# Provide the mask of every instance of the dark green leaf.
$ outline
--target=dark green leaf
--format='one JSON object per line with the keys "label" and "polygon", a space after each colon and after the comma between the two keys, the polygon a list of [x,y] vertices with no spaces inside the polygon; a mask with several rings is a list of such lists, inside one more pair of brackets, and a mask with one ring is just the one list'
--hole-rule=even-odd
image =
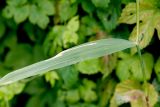
{"label": "dark green leaf", "polygon": [[160,59],[159,57],[154,67],[155,71],[159,81],[160,81]]}
{"label": "dark green leaf", "polygon": [[111,0],[100,0],[102,1],[98,0],[92,0],[93,4],[97,7],[105,9],[107,8],[110,1]]}

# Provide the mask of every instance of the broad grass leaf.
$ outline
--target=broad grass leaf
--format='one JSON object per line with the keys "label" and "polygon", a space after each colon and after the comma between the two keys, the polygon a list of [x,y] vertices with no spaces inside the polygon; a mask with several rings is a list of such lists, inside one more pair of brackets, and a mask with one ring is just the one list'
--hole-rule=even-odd
{"label": "broad grass leaf", "polygon": [[133,42],[121,39],[116,39],[110,38],[112,39],[105,39],[99,40],[92,42],[80,45],[64,51],[60,53],[54,57],[31,65],[20,69],[10,73],[0,79],[0,85],[3,85],[11,83],[16,81],[21,80],[25,78],[37,75],[42,74],[48,71],[60,68],[74,64],[78,62],[79,62],[90,59],[99,57],[116,52],[132,47],[134,47],[136,44]]}
{"label": "broad grass leaf", "polygon": [[[160,32],[159,34],[160,30],[159,24],[160,22],[160,16],[159,7],[160,5],[158,0],[141,0],[140,3],[140,11],[139,9],[140,13],[140,34],[138,36],[140,36],[144,35],[144,36],[140,42],[140,48],[142,49],[148,46],[152,38],[155,31],[156,29],[158,33],[159,38]],[[129,3],[123,10],[120,18],[119,19],[119,23],[123,23],[132,24],[136,23],[136,3]],[[136,41],[137,35],[136,34],[136,26],[135,26],[131,34],[129,39],[133,41]],[[138,51],[135,49],[133,49],[132,52],[133,54]]]}

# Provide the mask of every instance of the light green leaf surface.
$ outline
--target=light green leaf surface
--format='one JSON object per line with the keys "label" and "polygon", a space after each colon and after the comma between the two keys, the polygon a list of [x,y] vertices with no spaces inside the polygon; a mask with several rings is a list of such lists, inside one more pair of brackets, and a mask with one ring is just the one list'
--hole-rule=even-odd
{"label": "light green leaf surface", "polygon": [[21,80],[25,78],[37,75],[42,74],[48,71],[60,68],[74,64],[85,60],[99,57],[119,51],[123,50],[127,48],[134,47],[136,44],[133,42],[121,39],[116,39],[110,38],[112,39],[105,39],[99,40],[92,42],[80,45],[64,51],[60,53],[54,57],[31,65],[23,68],[21,69],[15,70],[15,71],[8,74],[2,78],[0,80],[0,85],[3,85],[15,82],[16,81]]}
{"label": "light green leaf surface", "polygon": [[[127,80],[128,81],[124,81],[118,84],[115,90],[114,96],[112,98],[110,107],[118,107],[118,106],[123,104],[126,103],[130,102],[131,103],[131,107],[154,107],[154,106],[157,101],[158,97],[158,95],[153,86],[154,85],[152,85],[148,83],[142,85],[138,82],[137,81]],[[146,101],[146,97],[148,98]]]}
{"label": "light green leaf surface", "polygon": [[[116,73],[118,77],[121,81],[129,79],[131,79],[131,78],[135,80],[142,81],[143,81],[143,75],[145,74],[142,74],[141,65],[140,60],[139,62],[139,58],[138,56],[134,56],[132,57],[131,57],[124,59],[120,61],[119,61],[116,71]],[[146,78],[148,81],[151,77],[151,75],[153,67],[154,62],[153,57],[151,54],[147,53],[146,53],[142,55],[143,61],[144,59],[145,69]]]}
{"label": "light green leaf surface", "polygon": [[15,12],[14,10],[14,19],[16,23],[20,23],[24,21],[28,18],[30,12],[30,8],[29,5],[26,5],[22,7],[17,7]]}
{"label": "light green leaf surface", "polygon": [[53,72],[47,72],[45,75],[45,80],[50,83],[53,88],[55,85],[56,80],[59,80],[59,76],[58,76],[57,72],[51,71]]}
{"label": "light green leaf surface", "polygon": [[86,102],[91,102],[96,101],[98,97],[97,96],[95,91],[96,87],[96,85],[93,81],[86,79],[83,80],[83,85],[80,85],[79,88],[80,95],[82,99]]}
{"label": "light green leaf surface", "polygon": [[80,17],[76,16],[74,17],[68,22],[67,27],[68,30],[74,32],[78,31],[80,22],[79,23],[79,18]]}
{"label": "light green leaf surface", "polygon": [[[139,36],[143,35],[143,37],[141,41],[140,40],[140,45],[139,45],[141,49],[142,49],[148,46],[152,39],[154,34],[155,30],[157,30],[158,36],[160,39],[160,25],[159,27],[160,19],[159,4],[159,0],[140,0],[140,11],[139,9],[140,19],[139,17],[140,21]],[[121,23],[132,24],[136,23],[136,3],[130,3],[123,9],[120,19],[119,17],[119,22]],[[135,26],[129,38],[130,40],[135,41],[137,37],[136,32],[136,27],[138,26]],[[134,48],[132,51],[133,54],[138,51]]]}
{"label": "light green leaf surface", "polygon": [[83,74],[94,74],[100,71],[101,71],[101,67],[99,59],[90,59],[92,60],[88,60],[78,63],[78,67],[77,65],[79,71]]}

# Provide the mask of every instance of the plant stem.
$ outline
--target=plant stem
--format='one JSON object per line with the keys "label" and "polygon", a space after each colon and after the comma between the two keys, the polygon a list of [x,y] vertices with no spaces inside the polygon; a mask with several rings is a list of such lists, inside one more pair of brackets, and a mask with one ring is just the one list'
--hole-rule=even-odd
{"label": "plant stem", "polygon": [[145,66],[144,61],[142,57],[141,51],[138,45],[136,45],[137,51],[138,51],[138,55],[140,60],[141,66],[143,77],[144,84],[146,84],[147,83],[145,70]]}
{"label": "plant stem", "polygon": [[[140,60],[141,66],[143,77],[144,86],[145,85],[147,85],[147,82],[145,70],[145,66],[144,61],[142,57],[141,51],[139,45],[141,41],[142,38],[139,38],[140,34],[139,32],[140,20],[139,8],[140,10],[139,6],[140,8],[140,0],[136,0],[136,20],[137,30],[136,28],[137,32],[137,33],[136,37],[137,35],[136,42],[136,46],[138,53],[139,58]],[[149,103],[147,99],[148,95],[148,89],[146,86],[146,97],[147,107],[150,107],[148,105]]]}
{"label": "plant stem", "polygon": [[139,24],[140,20],[139,15],[140,17],[139,10],[140,0],[136,0],[136,19],[137,29],[137,33],[136,37],[137,35],[136,43],[137,45],[136,46],[140,60],[142,71],[143,75],[144,83],[147,83],[145,70],[143,58],[142,59],[141,51],[139,46],[141,39],[140,41],[139,35],[140,37],[139,32],[139,28],[140,24],[139,26],[140,22]]}
{"label": "plant stem", "polygon": [[136,1],[136,20],[137,30],[136,28],[137,32],[137,33],[136,37],[137,35],[136,43],[138,46],[139,42],[139,26],[140,22],[139,19],[140,21],[139,14],[139,2],[141,1],[137,0]]}
{"label": "plant stem", "polygon": [[10,107],[8,100],[5,99],[5,101],[6,107]]}

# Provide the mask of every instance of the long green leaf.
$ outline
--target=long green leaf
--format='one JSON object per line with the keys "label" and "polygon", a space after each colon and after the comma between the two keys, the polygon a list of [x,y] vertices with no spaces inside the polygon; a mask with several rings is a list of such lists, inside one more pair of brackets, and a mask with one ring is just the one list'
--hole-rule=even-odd
{"label": "long green leaf", "polygon": [[99,57],[113,53],[119,51],[123,50],[127,48],[134,47],[136,44],[133,42],[121,39],[116,39],[110,38],[112,39],[105,39],[99,40],[92,42],[86,43],[72,48],[64,51],[49,59],[36,63],[20,69],[14,71],[8,74],[2,78],[0,80],[0,85],[4,85],[15,82],[16,81],[21,80],[25,78],[37,75],[42,74],[48,71],[60,68],[74,64],[85,60]]}

